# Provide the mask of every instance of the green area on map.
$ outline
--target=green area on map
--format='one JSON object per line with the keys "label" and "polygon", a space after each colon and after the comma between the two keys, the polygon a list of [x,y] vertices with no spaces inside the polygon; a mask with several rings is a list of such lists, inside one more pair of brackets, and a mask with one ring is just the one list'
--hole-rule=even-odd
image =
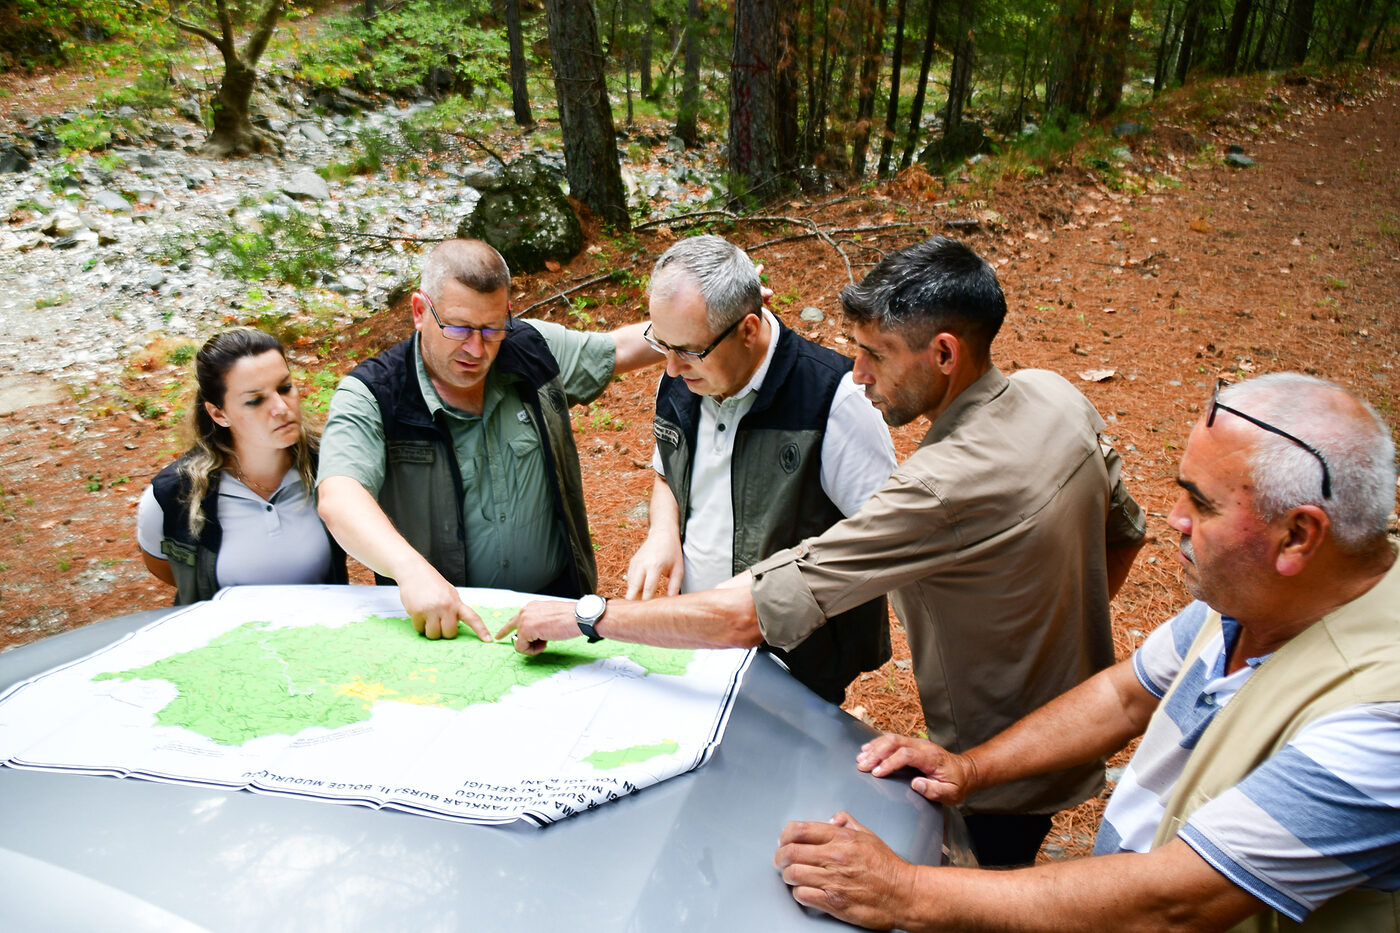
{"label": "green area on map", "polygon": [[[282,628],[265,621],[250,621],[198,648],[134,669],[97,675],[94,680],[164,680],[176,686],[179,695],[156,715],[158,725],[183,727],[228,746],[271,735],[293,735],[312,726],[334,729],[368,720],[376,702],[402,702],[461,710],[469,706],[498,700],[514,688],[527,686],[563,671],[607,657],[627,656],[649,673],[683,675],[695,652],[605,641],[590,645],[582,639],[551,643],[549,649],[532,659],[516,652],[509,640],[483,643],[466,631],[453,640],[428,640],[417,634],[408,618],[372,616],[340,626],[313,624]],[[474,607],[492,630],[506,623],[519,609]]]}
{"label": "green area on map", "polygon": [[643,762],[653,758],[674,754],[679,748],[678,743],[672,740],[666,740],[655,744],[634,746],[615,750],[594,752],[585,758],[584,762],[600,770],[608,770]]}

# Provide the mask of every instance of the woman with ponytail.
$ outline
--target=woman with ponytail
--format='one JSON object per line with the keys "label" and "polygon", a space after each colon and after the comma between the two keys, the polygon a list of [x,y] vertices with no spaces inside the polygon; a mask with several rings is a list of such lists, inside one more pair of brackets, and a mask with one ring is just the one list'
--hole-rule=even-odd
{"label": "woman with ponytail", "polygon": [[211,597],[220,587],[234,585],[346,582],[345,557],[317,517],[313,494],[319,431],[303,424],[298,390],[292,381],[284,347],[272,336],[252,328],[235,328],[210,337],[196,355],[196,391],[187,422],[193,444],[184,455],[157,475],[138,504],[138,541],[146,565],[156,577],[176,587],[176,606]]}

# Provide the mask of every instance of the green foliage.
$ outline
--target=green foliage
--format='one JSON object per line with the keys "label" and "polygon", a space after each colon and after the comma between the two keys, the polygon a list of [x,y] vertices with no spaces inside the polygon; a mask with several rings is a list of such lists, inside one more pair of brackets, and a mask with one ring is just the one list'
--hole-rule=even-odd
{"label": "green foliage", "polygon": [[303,396],[303,404],[306,409],[322,414],[326,413],[333,393],[339,382],[340,378],[334,370],[327,369],[305,374],[304,381],[310,381],[312,389]]}
{"label": "green foliage", "polygon": [[190,343],[186,343],[178,346],[169,351],[165,357],[167,363],[178,366],[183,366],[187,365],[194,359],[196,352],[196,348],[194,344]]}
{"label": "green foliage", "polygon": [[202,248],[221,262],[225,274],[250,281],[272,280],[300,287],[313,285],[319,273],[331,271],[339,265],[334,239],[322,220],[293,209],[284,216],[270,214],[262,218],[261,229],[248,229],[233,223],[206,236]]}
{"label": "green foliage", "polygon": [[433,69],[443,69],[454,92],[469,93],[475,87],[502,88],[507,70],[507,47],[504,29],[483,27],[482,22],[491,15],[489,0],[412,0],[386,11],[367,21],[356,15],[329,18],[315,45],[301,51],[296,75],[314,84],[335,87],[350,83],[366,90],[380,90],[392,93],[420,90]]}
{"label": "green foliage", "polygon": [[55,127],[54,132],[59,141],[64,152],[89,151],[105,148],[112,140],[112,124],[107,116],[95,113],[85,112],[79,114],[68,122]]}

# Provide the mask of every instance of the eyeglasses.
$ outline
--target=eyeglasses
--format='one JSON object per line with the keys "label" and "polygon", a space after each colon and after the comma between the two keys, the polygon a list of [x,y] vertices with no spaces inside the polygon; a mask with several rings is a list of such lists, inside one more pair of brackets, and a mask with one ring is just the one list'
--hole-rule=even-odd
{"label": "eyeglasses", "polygon": [[447,325],[442,322],[430,297],[420,289],[418,293],[426,303],[434,319],[445,337],[455,341],[466,341],[473,332],[480,334],[482,341],[489,343],[497,343],[503,341],[507,335],[508,331],[507,327],[477,327],[462,325]]}
{"label": "eyeglasses", "polygon": [[648,324],[642,335],[645,341],[654,349],[663,355],[669,352],[674,354],[684,361],[692,363],[701,361],[715,350],[749,315],[745,314],[733,322],[705,348],[698,351],[671,346],[663,342],[654,336],[652,332],[652,324]]}
{"label": "eyeglasses", "polygon": [[1236,409],[1219,402],[1218,396],[1222,388],[1228,387],[1229,383],[1222,379],[1217,381],[1206,422],[1207,429],[1212,426],[1218,410],[1225,410],[1266,431],[1287,439],[1312,454],[1319,462],[1323,471],[1322,484],[1322,494],[1325,499],[1331,499],[1331,484],[1330,469],[1323,455],[1316,448],[1295,436]]}

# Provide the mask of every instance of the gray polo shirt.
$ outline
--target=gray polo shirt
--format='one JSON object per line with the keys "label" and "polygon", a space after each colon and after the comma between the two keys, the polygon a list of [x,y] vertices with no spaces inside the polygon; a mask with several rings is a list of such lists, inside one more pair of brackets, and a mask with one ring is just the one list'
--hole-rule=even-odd
{"label": "gray polo shirt", "polygon": [[[569,567],[568,545],[559,528],[542,450],[516,385],[520,377],[499,372],[493,367],[486,376],[483,410],[478,417],[446,404],[435,390],[424,365],[415,335],[415,360],[419,387],[434,418],[440,410],[451,434],[461,474],[468,563],[468,585],[538,593]],[[330,476],[350,476],[376,497],[385,479],[385,435],[379,407],[370,389],[359,379],[345,378],[334,392],[320,450],[318,484]],[[603,391],[614,372],[616,342],[607,334],[569,330],[561,325],[529,319],[524,322],[539,330],[559,364],[561,380],[571,403],[591,400]]]}

